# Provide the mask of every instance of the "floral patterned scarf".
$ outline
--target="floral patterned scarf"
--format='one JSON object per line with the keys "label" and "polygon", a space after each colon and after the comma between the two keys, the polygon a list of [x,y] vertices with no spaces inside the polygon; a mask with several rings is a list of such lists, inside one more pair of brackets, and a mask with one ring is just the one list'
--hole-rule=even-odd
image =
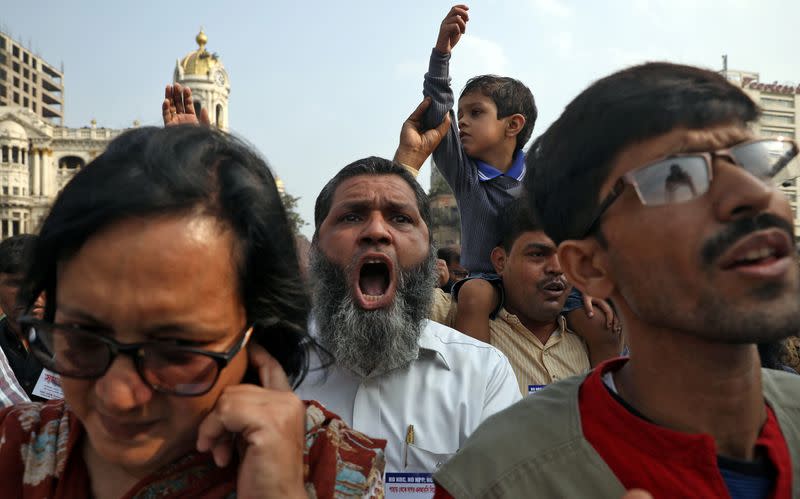
{"label": "floral patterned scarf", "polygon": [[[91,481],[79,445],[85,435],[81,423],[61,400],[44,403],[24,403],[0,410],[0,480],[3,496],[30,499],[50,498],[55,499],[85,498],[91,496]],[[315,402],[306,402],[306,446],[304,455],[305,483],[309,497],[383,497],[384,441],[367,437],[349,428],[336,416]],[[186,498],[236,498],[237,469],[235,463],[223,469],[217,467],[208,453],[192,452],[136,484],[123,498],[127,499]]]}

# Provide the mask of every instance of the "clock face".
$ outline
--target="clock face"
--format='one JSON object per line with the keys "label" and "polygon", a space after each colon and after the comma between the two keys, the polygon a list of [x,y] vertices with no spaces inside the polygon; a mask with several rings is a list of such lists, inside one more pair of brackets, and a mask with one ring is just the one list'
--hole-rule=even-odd
{"label": "clock face", "polygon": [[214,76],[215,80],[216,83],[221,86],[225,84],[225,76],[221,71],[217,71]]}

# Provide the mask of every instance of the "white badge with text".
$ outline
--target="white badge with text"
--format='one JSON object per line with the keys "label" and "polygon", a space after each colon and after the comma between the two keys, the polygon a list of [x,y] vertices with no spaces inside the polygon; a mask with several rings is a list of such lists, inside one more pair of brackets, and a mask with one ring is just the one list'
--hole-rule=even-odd
{"label": "white badge with text", "polygon": [[386,472],[384,481],[385,493],[385,499],[430,499],[433,497],[435,490],[434,482],[430,473],[396,473]]}
{"label": "white badge with text", "polygon": [[546,386],[547,385],[528,385],[528,395],[530,395],[539,391],[543,390]]}
{"label": "white badge with text", "polygon": [[32,393],[37,396],[49,400],[62,399],[64,398],[59,375],[47,369],[43,369],[35,386]]}

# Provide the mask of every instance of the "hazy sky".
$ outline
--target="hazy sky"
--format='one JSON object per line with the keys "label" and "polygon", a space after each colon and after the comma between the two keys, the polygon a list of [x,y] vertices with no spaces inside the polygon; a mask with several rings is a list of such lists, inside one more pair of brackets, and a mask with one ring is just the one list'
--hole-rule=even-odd
{"label": "hazy sky", "polygon": [[[259,148],[290,194],[301,197],[301,215],[312,224],[314,200],[325,181],[347,163],[367,155],[393,156],[401,123],[421,99],[422,78],[441,22],[452,3],[438,0],[391,2],[374,0],[322,2],[220,1],[167,2],[0,0],[0,28],[30,47],[52,65],[64,64],[66,125],[80,127],[96,119],[99,126],[123,128],[137,119],[144,124],[159,124],[163,86],[171,80],[176,60],[196,48],[194,37],[202,25],[208,37],[208,49],[219,54],[231,78],[230,129]],[[617,0],[609,1],[521,0],[469,2],[471,21],[450,62],[456,93],[469,76],[492,72],[519,78],[532,89],[540,112],[533,137],[540,135],[576,94],[596,79],[628,65],[649,60],[667,60],[721,69],[721,54],[729,54],[729,68],[760,72],[762,81],[800,81],[800,2],[796,0]],[[427,165],[419,179],[427,189],[430,169]],[[303,232],[311,235],[311,224]]]}

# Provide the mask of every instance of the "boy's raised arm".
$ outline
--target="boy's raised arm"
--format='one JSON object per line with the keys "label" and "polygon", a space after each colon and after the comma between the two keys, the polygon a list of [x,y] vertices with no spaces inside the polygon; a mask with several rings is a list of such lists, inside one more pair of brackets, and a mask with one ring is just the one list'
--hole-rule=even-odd
{"label": "boy's raised arm", "polygon": [[441,54],[449,54],[460,39],[461,35],[465,33],[467,23],[469,19],[467,6],[462,4],[453,6],[441,24],[439,33],[435,47]]}
{"label": "boy's raised arm", "polygon": [[450,85],[449,68],[450,53],[465,32],[467,23],[469,18],[467,5],[455,5],[450,10],[442,22],[438,33],[437,40],[429,61],[429,69],[425,76],[423,88],[423,96],[432,98],[432,104],[426,113],[423,123],[426,128],[434,128],[441,122],[444,116],[453,108],[454,98]]}

